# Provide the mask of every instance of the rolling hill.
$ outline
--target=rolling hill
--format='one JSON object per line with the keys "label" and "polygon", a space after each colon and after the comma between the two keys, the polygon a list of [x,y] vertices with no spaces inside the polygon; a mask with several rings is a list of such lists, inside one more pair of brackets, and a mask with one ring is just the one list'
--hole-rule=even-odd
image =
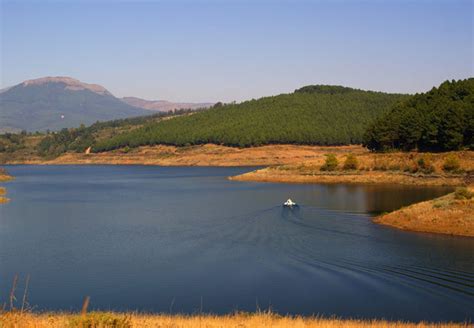
{"label": "rolling hill", "polygon": [[106,140],[98,140],[93,149],[98,152],[127,147],[137,147],[143,145],[163,144],[180,146],[210,143],[242,147],[281,143],[288,144],[305,144],[328,145],[357,144],[362,142],[366,127],[375,119],[386,113],[398,102],[408,98],[408,95],[394,94],[361,90],[337,86],[316,85],[303,87],[292,93],[252,100],[238,104],[216,105],[205,111],[172,119],[149,123],[142,127],[113,137]]}

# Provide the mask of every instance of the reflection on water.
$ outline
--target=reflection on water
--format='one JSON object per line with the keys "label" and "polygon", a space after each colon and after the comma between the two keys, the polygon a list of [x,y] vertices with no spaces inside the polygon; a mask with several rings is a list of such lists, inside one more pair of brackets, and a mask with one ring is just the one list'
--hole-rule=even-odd
{"label": "reflection on water", "polygon": [[[85,295],[91,295],[93,308],[168,312],[173,303],[173,311],[192,313],[200,309],[202,298],[205,312],[224,313],[236,310],[255,311],[257,303],[260,308],[270,307],[281,313],[335,315],[339,316],[412,320],[446,320],[463,321],[473,316],[474,292],[474,239],[405,232],[373,224],[370,219],[373,213],[387,211],[449,192],[447,188],[420,188],[393,186],[294,185],[227,181],[226,177],[248,170],[244,168],[169,168],[134,166],[13,166],[8,169],[18,178],[8,186],[12,202],[0,208],[0,298],[7,294],[14,274],[31,275],[30,302],[42,309],[77,309]],[[298,203],[299,207],[285,208],[280,204],[290,197]]]}

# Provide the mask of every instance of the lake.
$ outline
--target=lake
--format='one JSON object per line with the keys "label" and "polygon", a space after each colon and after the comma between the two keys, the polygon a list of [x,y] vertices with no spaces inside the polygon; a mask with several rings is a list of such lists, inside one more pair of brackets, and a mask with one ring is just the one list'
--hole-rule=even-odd
{"label": "lake", "polygon": [[[6,184],[11,202],[0,206],[0,303],[6,302],[15,272],[20,276],[18,295],[23,292],[25,276],[30,274],[29,302],[39,310],[79,310],[86,295],[90,296],[92,309],[132,310],[179,313],[250,311],[269,309],[279,313],[366,318],[442,321],[462,321],[474,317],[474,238],[468,238],[401,231],[372,223],[373,215],[447,193],[450,189],[393,186],[311,185],[276,184],[229,181],[226,177],[253,170],[250,168],[212,168],[132,166],[8,166],[8,170],[17,180]],[[280,204],[290,197],[301,205],[295,209],[284,209]]]}

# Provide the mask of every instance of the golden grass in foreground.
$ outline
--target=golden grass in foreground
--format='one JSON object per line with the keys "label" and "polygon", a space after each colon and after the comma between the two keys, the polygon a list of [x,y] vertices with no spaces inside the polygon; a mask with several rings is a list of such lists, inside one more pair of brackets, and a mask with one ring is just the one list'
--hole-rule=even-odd
{"label": "golden grass in foreground", "polygon": [[[410,206],[376,218],[374,222],[394,227],[405,230],[448,234],[474,237],[474,198],[470,199],[455,199],[454,192],[442,197],[419,203]],[[473,192],[474,188],[468,189]]]}
{"label": "golden grass in foreground", "polygon": [[265,312],[252,314],[239,313],[219,316],[215,315],[178,315],[98,312],[91,312],[86,315],[61,313],[47,313],[41,314],[13,312],[0,313],[0,327],[8,328],[12,327],[19,328],[25,327],[46,328],[81,327],[118,327],[122,328],[137,327],[171,327],[175,328],[196,327],[270,327],[277,328],[282,327],[300,328],[321,327],[330,328],[343,327],[347,328],[370,327],[404,327],[416,327],[420,328],[429,327],[468,327],[468,324],[440,323],[419,323],[393,322],[381,320],[355,320],[327,319],[315,317],[283,316]]}

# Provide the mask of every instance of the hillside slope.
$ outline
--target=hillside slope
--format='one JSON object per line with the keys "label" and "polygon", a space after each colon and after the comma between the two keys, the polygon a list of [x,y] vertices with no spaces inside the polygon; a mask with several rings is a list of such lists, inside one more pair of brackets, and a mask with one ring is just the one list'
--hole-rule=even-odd
{"label": "hillside slope", "polygon": [[412,98],[394,107],[391,111],[374,122],[367,131],[364,142],[369,149],[379,151],[395,149],[408,150],[417,149],[421,151],[446,151],[467,148],[474,149],[474,77],[464,80],[443,82],[438,88],[434,88],[428,92],[416,95]]}
{"label": "hillside slope", "polygon": [[243,147],[280,143],[289,144],[337,145],[361,143],[364,132],[369,123],[386,112],[396,103],[408,97],[404,95],[359,90],[335,86],[308,86],[291,93],[248,101],[238,104],[216,105],[210,110],[157,123],[152,123],[131,132],[119,135],[107,140],[102,140],[95,145],[94,151],[107,151],[127,146],[134,147],[145,145],[163,144],[180,146],[210,143]]}
{"label": "hillside slope", "polygon": [[84,83],[68,77],[49,77],[26,81],[4,90],[0,94],[0,132],[18,132],[22,130],[32,131],[59,130],[63,128],[76,127],[82,124],[89,125],[97,121],[103,121],[150,114],[149,111],[129,105],[114,96],[102,86]]}

